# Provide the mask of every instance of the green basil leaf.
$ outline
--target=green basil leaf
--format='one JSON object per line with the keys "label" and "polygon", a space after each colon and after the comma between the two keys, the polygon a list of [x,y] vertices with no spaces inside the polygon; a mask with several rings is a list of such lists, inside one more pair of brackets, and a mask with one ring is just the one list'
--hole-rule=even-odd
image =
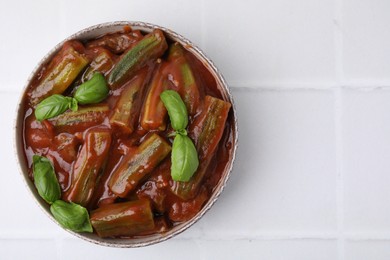
{"label": "green basil leaf", "polygon": [[78,109],[78,101],[74,98],[73,97],[70,105],[70,109],[73,111],[77,111]]}
{"label": "green basil leaf", "polygon": [[33,155],[33,164],[34,184],[37,189],[39,194],[44,200],[50,204],[54,203],[57,200],[61,198],[61,192],[59,184],[55,174],[54,168],[51,162],[45,157],[37,155]]}
{"label": "green basil leaf", "polygon": [[58,94],[54,94],[54,95],[48,97],[43,100],[36,106],[35,111],[35,116],[38,121],[41,121],[47,119],[52,118],[61,114],[65,112],[67,109],[72,108],[72,110],[76,108],[77,110],[77,103],[75,107],[73,98],[69,97],[66,97]]}
{"label": "green basil leaf", "polygon": [[57,200],[51,205],[50,210],[54,217],[64,228],[69,229],[76,232],[87,232],[91,233],[93,230],[90,221],[89,215],[87,209],[77,204],[71,202],[69,203],[61,200]]}
{"label": "green basil leaf", "polygon": [[105,99],[107,96],[109,92],[109,88],[107,86],[106,81],[104,77],[101,73],[95,73],[90,80],[87,81],[79,86],[74,95],[74,98],[81,104],[93,104],[98,103]]}
{"label": "green basil leaf", "polygon": [[186,128],[188,123],[188,115],[186,107],[183,101],[180,96],[176,91],[170,90],[164,90],[160,95],[160,97],[166,108],[168,112],[170,119],[172,127],[175,131],[181,130]]}
{"label": "green basil leaf", "polygon": [[192,141],[188,136],[184,136],[177,133],[173,142],[171,158],[172,165],[171,166],[171,175],[173,180],[178,181],[183,181],[185,182],[190,180],[190,179],[196,171],[198,167],[199,163],[197,152],[195,147]]}

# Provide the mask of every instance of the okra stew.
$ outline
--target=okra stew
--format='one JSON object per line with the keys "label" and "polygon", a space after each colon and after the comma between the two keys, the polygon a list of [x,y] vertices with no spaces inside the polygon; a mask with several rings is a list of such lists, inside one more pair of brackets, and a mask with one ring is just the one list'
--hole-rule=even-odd
{"label": "okra stew", "polygon": [[29,176],[41,198],[47,203],[54,218],[65,228],[77,232],[93,232],[104,238],[114,237],[129,238],[165,233],[177,225],[193,218],[210,199],[228,163],[234,145],[231,103],[221,91],[215,78],[207,67],[188,50],[189,46],[184,46],[168,37],[162,30],[156,29],[146,32],[125,26],[122,30],[87,41],[71,40],[65,42],[57,53],[38,71],[25,92],[24,99],[23,143],[25,159],[29,169]]}

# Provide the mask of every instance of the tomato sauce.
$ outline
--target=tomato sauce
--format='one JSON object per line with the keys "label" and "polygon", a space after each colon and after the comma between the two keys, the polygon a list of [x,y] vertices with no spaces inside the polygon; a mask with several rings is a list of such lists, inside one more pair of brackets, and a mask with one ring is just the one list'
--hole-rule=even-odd
{"label": "tomato sauce", "polygon": [[[156,130],[148,131],[143,129],[140,123],[140,115],[147,92],[148,83],[143,86],[137,97],[138,102],[135,108],[135,130],[130,134],[122,132],[110,124],[110,118],[115,105],[122,93],[123,87],[110,90],[109,96],[103,103],[108,106],[109,111],[94,116],[92,121],[79,125],[68,124],[61,128],[56,126],[53,120],[37,121],[33,113],[35,105],[30,102],[30,94],[37,86],[50,69],[50,66],[55,66],[61,57],[56,56],[53,63],[47,64],[39,71],[26,92],[24,99],[24,116],[23,133],[25,159],[30,170],[29,176],[33,182],[32,159],[33,154],[45,156],[52,162],[64,197],[72,185],[72,176],[75,163],[83,145],[85,132],[89,129],[100,125],[111,130],[112,136],[111,145],[103,168],[99,171],[94,191],[87,208],[90,211],[109,204],[137,199],[146,199],[151,202],[155,225],[154,230],[138,234],[143,235],[168,231],[170,227],[190,219],[198,213],[210,197],[219,181],[230,159],[233,147],[233,116],[231,110],[226,122],[221,139],[216,150],[213,154],[209,165],[194,198],[184,200],[171,191],[173,181],[170,174],[171,161],[169,155],[149,174],[139,184],[136,189],[124,198],[119,198],[109,188],[108,182],[114,172],[122,162],[125,155],[133,153],[146,137],[153,132],[164,138],[171,145],[173,141],[172,130],[167,117],[166,122],[168,127],[163,131]],[[107,35],[87,42],[71,41],[64,44],[73,46],[75,50],[84,55],[91,61],[100,51],[96,49],[104,48],[116,62],[127,49],[133,47],[139,40],[143,38],[145,33],[128,29],[123,32]],[[189,125],[193,124],[204,111],[204,99],[206,95],[222,99],[226,98],[221,92],[216,80],[207,67],[186,49],[185,56],[193,72],[200,97],[200,101],[194,115],[189,117]],[[146,82],[150,81],[161,60],[166,59],[167,53],[160,58],[149,62],[137,72],[135,77],[141,73],[147,73]],[[170,90],[177,88],[174,81],[179,71],[175,71],[175,67],[168,63],[168,70],[174,75],[167,75]],[[82,72],[67,89],[64,94],[69,96],[81,81]],[[194,132],[188,135],[197,138],[198,133]],[[106,71],[105,76],[110,72]]]}

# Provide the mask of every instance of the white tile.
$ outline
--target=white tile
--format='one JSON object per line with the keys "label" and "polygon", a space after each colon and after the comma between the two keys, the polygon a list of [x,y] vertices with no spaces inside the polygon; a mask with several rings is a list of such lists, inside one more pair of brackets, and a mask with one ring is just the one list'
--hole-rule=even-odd
{"label": "white tile", "polygon": [[[197,1],[172,1],[168,0],[158,1],[149,0],[141,1],[133,1],[121,0],[110,3],[104,0],[94,0],[80,1],[74,0],[68,1],[62,0],[62,11],[63,29],[64,37],[74,33],[81,29],[85,28],[89,26],[104,22],[119,21],[140,21],[152,23],[169,28],[183,35],[191,40],[195,43],[200,43],[201,32],[200,13],[200,3]],[[83,17],[83,19],[74,19],[74,17]],[[85,15],[89,13],[94,15]]]}
{"label": "white tile", "polygon": [[341,27],[343,35],[343,47],[344,65],[345,79],[348,81],[369,83],[373,81],[378,84],[386,84],[390,83],[390,53],[390,24],[389,19],[390,1],[384,0],[363,0],[359,1],[349,0],[343,1],[343,17]]}
{"label": "white tile", "polygon": [[63,259],[76,259],[84,260],[87,254],[89,259],[158,259],[184,259],[193,260],[200,259],[201,255],[201,248],[194,240],[169,240],[165,242],[150,246],[141,248],[113,248],[96,245],[79,239],[65,239],[62,244],[61,255]]}
{"label": "white tile", "polygon": [[93,259],[128,259],[133,258],[150,259],[154,258],[165,259],[200,259],[256,259],[279,260],[320,260],[335,259],[337,253],[335,241],[329,240],[310,240],[292,241],[288,240],[284,241],[264,241],[248,240],[226,241],[186,240],[180,240],[174,239],[155,245],[143,248],[131,249],[123,249],[107,248],[72,239],[72,240],[64,240],[60,255],[65,259],[84,259],[85,255]]}
{"label": "white tile", "polygon": [[390,205],[389,201],[390,193],[389,185],[390,179],[389,171],[390,167],[390,119],[388,111],[390,110],[390,91],[380,90],[366,92],[360,91],[345,90],[343,96],[344,106],[344,110],[342,119],[344,124],[343,129],[343,137],[344,155],[343,160],[345,195],[345,222],[346,230],[354,233],[369,232],[385,233],[390,231]]}
{"label": "white tile", "polygon": [[37,64],[50,49],[60,41],[59,22],[59,6],[57,1],[44,0],[30,1],[17,0],[13,1],[8,1],[0,7],[0,29],[1,33],[0,50],[0,73],[1,79],[0,90],[21,90],[26,82],[28,77]]}
{"label": "white tile", "polygon": [[246,259],[288,260],[322,260],[337,259],[337,249],[336,242],[331,240],[277,240],[273,241],[259,240],[239,240],[237,241],[199,241],[202,256],[201,259],[223,259],[227,260]]}
{"label": "white tile", "polygon": [[222,71],[229,82],[236,86],[247,85],[266,84],[314,83],[322,85],[334,81],[335,71],[333,17],[334,1],[310,0],[288,1],[283,0],[269,1],[264,0],[238,1],[220,1],[205,1],[205,18],[204,22],[205,34],[204,39],[206,53],[211,56],[217,65]]}
{"label": "white tile", "polygon": [[57,250],[56,244],[54,240],[37,240],[29,239],[31,240],[23,239],[12,239],[8,240],[0,239],[0,245],[1,259],[5,260],[24,259],[38,260],[41,259],[58,259]]}
{"label": "white tile", "polygon": [[0,237],[37,237],[46,236],[52,234],[64,234],[65,237],[68,235],[49,219],[38,206],[33,198],[29,193],[20,174],[16,159],[14,152],[13,142],[14,138],[14,130],[13,126],[16,106],[18,98],[18,94],[8,94],[0,93],[0,102],[5,109],[0,109],[0,117],[2,121],[3,127],[0,127],[0,135],[3,139],[1,147],[2,176],[2,184],[0,190],[0,202],[3,209],[0,215]]}
{"label": "white tile", "polygon": [[352,241],[346,243],[345,250],[345,260],[386,260],[390,259],[390,241]]}
{"label": "white tile", "polygon": [[255,91],[249,92],[234,90],[233,94],[237,105],[239,124],[239,147],[234,169],[226,188],[215,205],[204,217],[196,227],[201,232],[202,236],[217,238],[232,237],[247,237],[302,234],[330,234],[336,230],[336,188],[334,116],[333,103],[333,95],[326,91]]}

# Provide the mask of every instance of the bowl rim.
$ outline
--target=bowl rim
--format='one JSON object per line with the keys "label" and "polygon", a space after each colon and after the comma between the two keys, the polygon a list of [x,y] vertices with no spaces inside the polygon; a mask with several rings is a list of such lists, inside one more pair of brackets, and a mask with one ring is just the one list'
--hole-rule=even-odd
{"label": "bowl rim", "polygon": [[[92,243],[109,247],[128,248],[133,248],[151,245],[165,241],[181,233],[197,222],[212,206],[216,201],[224,189],[233,169],[238,145],[238,124],[235,103],[229,87],[221,73],[215,65],[204,53],[199,47],[183,36],[167,28],[155,24],[137,21],[115,21],[111,22],[100,23],[83,29],[67,37],[52,48],[37,64],[29,76],[20,94],[15,112],[13,145],[15,158],[18,165],[20,176],[24,180],[24,184],[35,202],[39,207],[50,219],[64,230],[77,237]],[[27,167],[24,156],[23,136],[23,120],[21,111],[23,111],[23,103],[26,91],[34,77],[47,62],[62,46],[66,41],[74,39],[79,39],[97,30],[102,30],[106,29],[112,32],[120,31],[119,27],[128,26],[132,28],[138,28],[145,31],[156,29],[160,29],[172,39],[179,42],[208,68],[217,82],[218,87],[221,88],[225,98],[231,103],[233,114],[233,124],[232,128],[233,140],[233,145],[230,159],[225,167],[222,175],[212,194],[206,203],[202,208],[194,217],[187,221],[182,223],[163,234],[155,236],[145,236],[138,239],[131,238],[129,239],[104,239],[100,238],[94,234],[77,233],[62,227],[54,218],[51,214],[47,204],[43,204],[43,200],[38,196],[32,181],[29,178],[23,166]],[[108,32],[97,34],[102,35]]]}

